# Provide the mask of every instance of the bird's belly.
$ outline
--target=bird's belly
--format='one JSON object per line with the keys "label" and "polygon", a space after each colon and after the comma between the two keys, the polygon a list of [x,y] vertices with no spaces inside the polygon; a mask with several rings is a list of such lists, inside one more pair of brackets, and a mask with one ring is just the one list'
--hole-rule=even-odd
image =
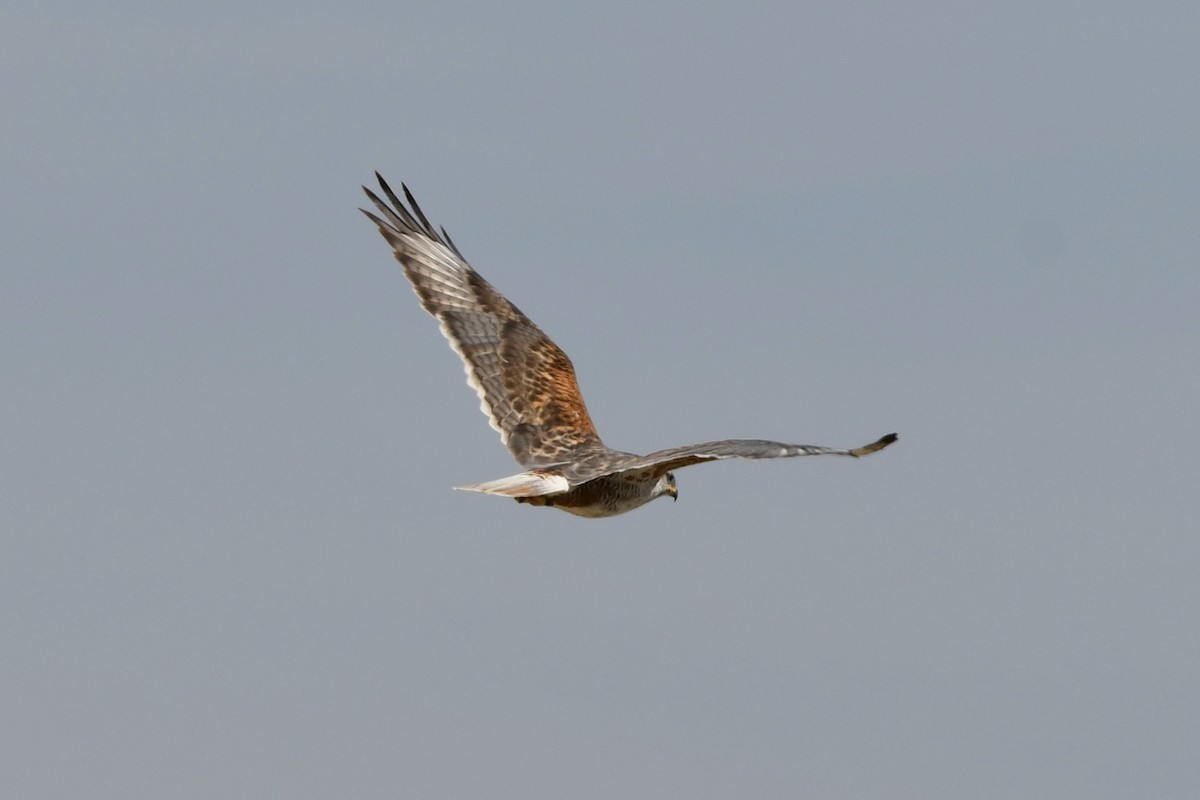
{"label": "bird's belly", "polygon": [[605,477],[593,480],[575,487],[561,494],[517,499],[528,504],[551,506],[581,517],[600,518],[619,515],[640,507],[653,499],[653,483],[639,482]]}

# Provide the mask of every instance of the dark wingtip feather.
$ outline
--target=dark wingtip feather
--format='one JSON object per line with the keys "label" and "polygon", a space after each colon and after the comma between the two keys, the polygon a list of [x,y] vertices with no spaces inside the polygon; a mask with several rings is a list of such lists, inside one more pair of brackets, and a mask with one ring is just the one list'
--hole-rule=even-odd
{"label": "dark wingtip feather", "polygon": [[849,451],[849,454],[857,458],[877,452],[885,448],[894,442],[898,440],[898,433],[889,433],[872,443]]}
{"label": "dark wingtip feather", "polygon": [[410,207],[426,232],[436,239],[436,229],[431,225],[406,184],[402,183],[402,189]]}
{"label": "dark wingtip feather", "polygon": [[[402,201],[380,173],[375,171],[375,176],[381,190],[387,198],[388,202],[384,201],[369,188],[365,186],[361,187],[366,195],[390,222],[385,222],[386,227],[423,234],[431,239],[447,246],[462,259],[462,253],[453,242],[444,228],[437,229],[431,224],[413,195],[406,183],[401,182],[401,191],[407,203]],[[359,209],[379,225],[381,220],[369,211]]]}
{"label": "dark wingtip feather", "polygon": [[452,250],[460,257],[465,258],[444,227],[440,227],[440,232],[444,242]]}

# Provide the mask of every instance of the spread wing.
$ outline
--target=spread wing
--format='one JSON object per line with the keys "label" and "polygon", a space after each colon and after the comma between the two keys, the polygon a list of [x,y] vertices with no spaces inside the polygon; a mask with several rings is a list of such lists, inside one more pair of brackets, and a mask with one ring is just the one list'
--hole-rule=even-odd
{"label": "spread wing", "polygon": [[851,449],[840,449],[814,445],[792,444],[763,440],[729,439],[662,450],[643,456],[631,456],[606,465],[597,461],[584,461],[577,465],[568,466],[563,472],[573,485],[605,475],[635,475],[640,479],[655,479],[668,472],[684,467],[710,461],[735,458],[750,459],[765,459],[823,455],[838,455],[859,458],[882,450],[898,439],[897,434],[891,433],[870,444]]}
{"label": "spread wing", "polygon": [[516,460],[523,467],[560,463],[573,451],[603,447],[583,401],[570,359],[553,341],[469,265],[444,230],[434,230],[406,187],[402,185],[408,208],[395,194],[381,176],[375,173],[388,202],[362,187],[382,216],[360,209],[374,222],[395,253],[425,310],[439,320],[442,333],[463,360],[468,384],[478,393],[482,410]]}

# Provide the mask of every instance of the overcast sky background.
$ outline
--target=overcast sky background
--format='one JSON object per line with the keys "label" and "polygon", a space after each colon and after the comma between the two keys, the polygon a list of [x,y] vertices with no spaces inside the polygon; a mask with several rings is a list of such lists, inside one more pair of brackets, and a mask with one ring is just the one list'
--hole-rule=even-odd
{"label": "overcast sky background", "polygon": [[[0,12],[2,287],[0,305],[0,786],[18,798],[486,797],[491,798],[1185,798],[1200,786],[1200,548],[1195,509],[1200,483],[1200,48],[1200,6],[1190,2],[681,4],[607,3],[146,3],[48,3]],[[474,264],[573,356],[592,415],[609,445],[638,452],[721,437],[761,437],[852,447],[896,429],[901,442],[874,458],[715,464],[679,472],[680,499],[600,522],[449,489],[517,471],[377,232],[355,209],[374,170],[408,185]]]}

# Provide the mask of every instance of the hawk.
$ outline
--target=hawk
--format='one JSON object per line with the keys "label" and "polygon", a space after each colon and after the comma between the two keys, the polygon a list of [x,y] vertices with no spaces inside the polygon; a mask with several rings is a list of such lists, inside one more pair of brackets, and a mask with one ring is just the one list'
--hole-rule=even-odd
{"label": "hawk", "polygon": [[482,410],[524,473],[455,489],[513,497],[520,503],[557,508],[582,517],[606,517],[628,512],[662,496],[679,497],[673,470],[700,463],[730,458],[759,459],[823,455],[861,457],[881,450],[898,439],[894,432],[860,448],[844,449],[752,439],[731,439],[678,447],[641,455],[610,449],[599,437],[579,389],[571,360],[544,332],[470,266],[445,230],[433,228],[405,185],[401,184],[407,207],[378,173],[375,174],[387,203],[364,185],[364,191],[380,214],[362,209],[392,248],[424,309],[440,322],[441,332],[463,360],[468,383],[479,396]]}

